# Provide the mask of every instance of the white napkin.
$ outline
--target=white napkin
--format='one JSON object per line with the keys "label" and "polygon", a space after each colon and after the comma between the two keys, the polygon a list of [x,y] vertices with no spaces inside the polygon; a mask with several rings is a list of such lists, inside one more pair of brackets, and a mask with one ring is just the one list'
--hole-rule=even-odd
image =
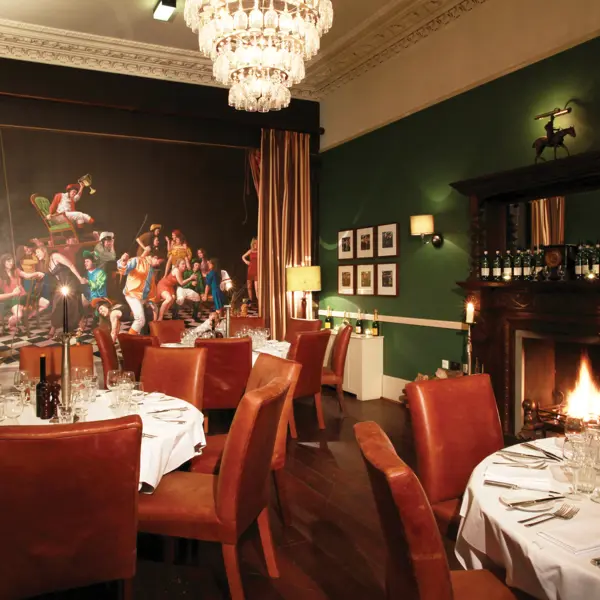
{"label": "white napkin", "polygon": [[515,485],[534,490],[544,491],[548,491],[552,489],[556,490],[557,483],[551,476],[550,472],[546,470],[538,470],[490,464],[486,468],[484,475],[484,480],[490,480]]}
{"label": "white napkin", "polygon": [[575,555],[591,552],[596,552],[600,550],[600,517],[589,517],[577,520],[576,516],[572,521],[568,521],[546,531],[539,531],[538,535],[560,546]]}

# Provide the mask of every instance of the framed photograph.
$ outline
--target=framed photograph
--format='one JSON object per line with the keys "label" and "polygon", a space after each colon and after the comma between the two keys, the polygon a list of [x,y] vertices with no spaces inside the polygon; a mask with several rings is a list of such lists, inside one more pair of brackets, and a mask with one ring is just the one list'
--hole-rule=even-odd
{"label": "framed photograph", "polygon": [[395,263],[390,263],[388,264],[377,264],[377,296],[398,296],[398,265]]}
{"label": "framed photograph", "polygon": [[375,295],[375,265],[371,264],[365,265],[357,265],[357,295]]}
{"label": "framed photograph", "polygon": [[394,223],[390,224],[377,226],[377,257],[394,257],[398,256],[399,247],[398,240],[398,223]]}
{"label": "framed photograph", "polygon": [[375,242],[375,227],[366,227],[362,228],[356,229],[356,256],[358,259],[365,258],[374,258]]}
{"label": "framed photograph", "polygon": [[338,265],[338,295],[355,295],[355,265]]}
{"label": "framed photograph", "polygon": [[338,232],[338,259],[341,260],[355,259],[354,236],[354,230],[350,229],[351,230],[343,230]]}

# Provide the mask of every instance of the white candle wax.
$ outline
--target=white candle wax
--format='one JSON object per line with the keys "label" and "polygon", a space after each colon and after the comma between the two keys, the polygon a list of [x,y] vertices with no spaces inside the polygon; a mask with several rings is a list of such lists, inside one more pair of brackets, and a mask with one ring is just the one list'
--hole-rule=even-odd
{"label": "white candle wax", "polygon": [[466,323],[469,324],[473,324],[474,322],[474,305],[472,302],[468,302],[466,306]]}

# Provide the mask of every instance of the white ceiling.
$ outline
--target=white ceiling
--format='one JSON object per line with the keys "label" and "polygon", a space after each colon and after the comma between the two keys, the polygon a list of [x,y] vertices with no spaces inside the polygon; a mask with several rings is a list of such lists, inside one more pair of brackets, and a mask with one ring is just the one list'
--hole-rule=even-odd
{"label": "white ceiling", "polygon": [[[0,0],[0,55],[22,59],[205,84],[212,84],[210,64],[198,54],[196,36],[186,26],[183,19],[184,0],[178,0],[178,9],[171,22],[165,23],[153,20],[152,13],[157,0]],[[333,29],[323,38],[321,53],[309,64],[306,82],[299,88],[300,96],[319,98],[333,85],[339,86],[358,69],[364,71],[369,62],[381,63],[392,46],[396,54],[403,47],[414,44],[424,32],[427,36],[438,28],[434,25],[444,23],[444,14],[468,6],[469,10],[489,0],[333,0],[335,13]]]}

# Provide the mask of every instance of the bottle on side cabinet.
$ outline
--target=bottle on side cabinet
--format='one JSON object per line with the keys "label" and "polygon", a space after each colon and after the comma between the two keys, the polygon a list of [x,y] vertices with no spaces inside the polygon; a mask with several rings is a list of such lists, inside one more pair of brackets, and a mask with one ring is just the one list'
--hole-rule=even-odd
{"label": "bottle on side cabinet", "polygon": [[596,278],[600,277],[600,243],[596,243],[593,253],[592,267],[592,271],[596,277]]}
{"label": "bottle on side cabinet", "polygon": [[493,281],[502,281],[502,265],[501,258],[499,249],[497,250],[493,262]]}
{"label": "bottle on side cabinet", "polygon": [[349,313],[346,310],[344,313],[342,324],[344,326],[350,325]]}
{"label": "bottle on side cabinet", "polygon": [[480,279],[483,281],[488,281],[490,278],[490,265],[488,255],[488,250],[484,251],[480,269]]}
{"label": "bottle on side cabinet", "polygon": [[502,279],[506,281],[510,281],[513,276],[513,268],[512,270],[513,263],[511,253],[511,251],[507,249],[502,263]]}
{"label": "bottle on side cabinet", "polygon": [[330,306],[327,306],[327,315],[324,322],[324,329],[333,329],[333,319]]}
{"label": "bottle on side cabinet", "polygon": [[378,311],[377,309],[374,309],[374,313],[372,325],[372,334],[375,338],[376,337],[380,336],[380,327]]}
{"label": "bottle on side cabinet", "polygon": [[575,275],[576,279],[583,279],[583,270],[584,256],[583,245],[579,243],[575,264]]}
{"label": "bottle on side cabinet", "polygon": [[517,250],[517,254],[514,258],[513,265],[513,276],[515,280],[521,280],[523,275],[523,260],[521,250]]}
{"label": "bottle on side cabinet", "polygon": [[534,279],[538,279],[541,277],[544,266],[544,250],[538,247],[535,253],[534,270]]}
{"label": "bottle on side cabinet", "polygon": [[522,261],[523,261],[522,269],[523,267],[523,279],[530,282],[533,278],[532,261],[532,257],[530,249],[528,249],[524,252]]}
{"label": "bottle on side cabinet", "polygon": [[40,380],[36,387],[36,416],[41,419],[48,420],[54,416],[54,406],[51,401],[50,386],[46,378],[46,355],[42,354],[40,357]]}
{"label": "bottle on side cabinet", "polygon": [[359,309],[358,313],[358,317],[355,326],[355,333],[359,335],[363,335],[363,326],[362,313]]}

